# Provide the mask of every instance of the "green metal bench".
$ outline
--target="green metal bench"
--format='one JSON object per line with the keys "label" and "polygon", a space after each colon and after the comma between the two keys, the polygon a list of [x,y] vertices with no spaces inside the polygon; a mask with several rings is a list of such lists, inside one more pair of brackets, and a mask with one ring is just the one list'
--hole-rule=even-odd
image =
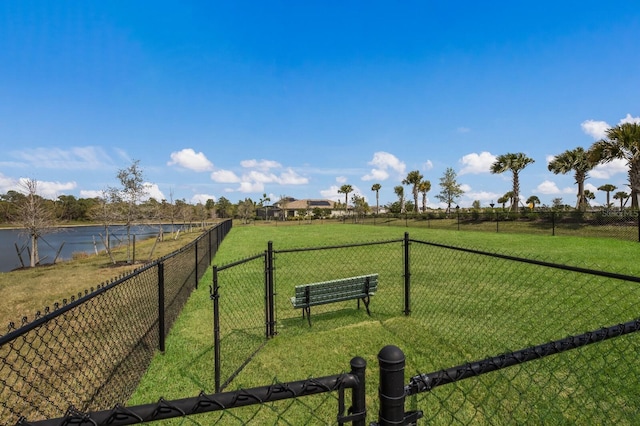
{"label": "green metal bench", "polygon": [[365,306],[368,314],[371,315],[369,309],[370,297],[374,295],[377,289],[378,281],[378,274],[365,275],[309,284],[299,285],[295,287],[295,296],[290,298],[294,309],[302,308],[303,319],[306,316],[311,327],[310,310],[311,306],[315,306],[348,300],[358,299],[358,308],[359,310],[361,299]]}

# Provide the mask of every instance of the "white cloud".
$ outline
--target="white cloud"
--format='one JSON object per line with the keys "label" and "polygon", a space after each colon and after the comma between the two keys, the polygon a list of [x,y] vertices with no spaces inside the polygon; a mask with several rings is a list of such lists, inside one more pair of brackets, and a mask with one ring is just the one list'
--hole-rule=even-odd
{"label": "white cloud", "polygon": [[343,176],[339,176],[337,177],[336,178],[336,182],[342,184],[348,183],[346,182],[348,181],[347,177]]}
{"label": "white cloud", "polygon": [[131,158],[125,150],[116,147],[114,150],[123,161],[127,162],[131,162]]}
{"label": "white cloud", "polygon": [[211,179],[220,183],[237,183],[241,184],[235,189],[227,188],[224,191],[231,192],[235,191],[245,193],[264,192],[265,184],[273,183],[283,185],[303,185],[308,183],[309,179],[299,174],[290,167],[278,174],[270,171],[272,169],[282,168],[281,164],[277,162],[269,160],[253,160],[241,160],[241,167],[248,169],[255,169],[244,172],[240,177],[231,171],[225,170],[216,171],[211,174]]}
{"label": "white cloud", "polygon": [[228,170],[218,170],[211,173],[211,178],[214,182],[223,183],[235,183],[240,182],[240,178],[233,172]]}
{"label": "white cloud", "polygon": [[240,186],[235,190],[239,192],[245,193],[264,192],[264,184],[261,182],[253,182],[245,181],[240,183]]}
{"label": "white cloud", "polygon": [[[597,187],[590,183],[586,183],[584,187],[585,190],[588,190],[595,194],[598,192]],[[577,193],[577,188],[576,190],[576,195]]]}
{"label": "white cloud", "polygon": [[458,133],[468,133],[472,130],[470,128],[464,127],[458,127],[457,130]]}
{"label": "white cloud", "polygon": [[68,149],[54,148],[41,148],[27,149],[20,151],[13,151],[9,154],[27,163],[30,167],[37,168],[57,169],[80,170],[90,170],[103,169],[108,167],[112,167],[112,161],[102,148],[89,146],[87,147],[73,147]]}
{"label": "white cloud", "polygon": [[589,172],[589,176],[600,179],[608,179],[617,174],[622,173],[628,173],[628,167],[625,160],[621,159],[615,159],[608,163],[599,164],[593,169]]}
{"label": "white cloud", "polygon": [[374,166],[370,173],[360,178],[365,181],[376,180],[386,180],[389,176],[388,170],[396,172],[399,177],[403,178],[405,173],[406,165],[392,154],[381,151],[374,153],[373,159],[367,164]]}
{"label": "white cloud", "polygon": [[467,184],[461,184],[460,187],[461,190],[465,192],[463,193],[467,193],[471,191],[471,186]]}
{"label": "white cloud", "polygon": [[177,152],[173,152],[170,154],[171,160],[167,164],[168,166],[177,165],[186,169],[198,172],[211,171],[214,167],[213,165],[202,152],[196,153],[192,148],[187,148]]}
{"label": "white cloud", "polygon": [[[344,202],[345,198],[345,193],[338,193],[340,187],[333,184],[330,188],[320,191],[321,196],[326,199],[331,199],[329,200]],[[352,186],[352,191],[348,195],[348,201],[351,205],[351,200],[354,195],[365,198],[366,202],[367,198],[357,186]]]}
{"label": "white cloud", "polygon": [[640,117],[632,117],[631,114],[627,114],[626,117],[625,117],[619,121],[619,124],[630,123],[640,124]]}
{"label": "white cloud", "polygon": [[253,159],[249,160],[244,160],[240,163],[242,167],[247,168],[252,168],[264,171],[267,171],[273,168],[282,168],[281,164],[275,161],[269,160],[258,160]]}
{"label": "white cloud", "polygon": [[576,188],[567,187],[561,190],[557,187],[556,183],[548,180],[547,180],[538,185],[533,193],[538,193],[548,195],[578,193]]}
{"label": "white cloud", "polygon": [[320,191],[320,195],[321,194],[323,198],[328,199],[335,201],[339,201],[344,200],[344,194],[342,194],[338,193],[339,187],[333,184],[330,188],[323,190]]}
{"label": "white cloud", "polygon": [[157,184],[146,182],[144,184],[146,191],[146,195],[143,200],[149,200],[147,199],[153,198],[159,201],[166,199],[164,195],[160,190]]}
{"label": "white cloud", "polygon": [[0,193],[6,194],[9,190],[17,190],[18,184],[18,183],[15,179],[4,176],[1,172],[0,175]]}
{"label": "white cloud", "polygon": [[279,183],[287,185],[301,185],[309,183],[309,179],[300,175],[294,171],[290,168],[280,174]]}
{"label": "white cloud", "polygon": [[265,173],[258,171],[253,170],[244,175],[241,180],[244,181],[254,182],[261,183],[269,183],[278,181],[278,177],[272,173]]}
{"label": "white cloud", "polygon": [[491,166],[496,160],[496,156],[495,156],[489,152],[484,151],[479,154],[475,153],[468,154],[464,156],[459,160],[463,167],[459,173],[459,175],[470,174],[489,173]]}
{"label": "white cloud", "polygon": [[192,196],[191,201],[192,204],[196,204],[200,203],[204,204],[210,199],[216,201],[216,197],[214,195],[204,194],[196,194]]}
{"label": "white cloud", "polygon": [[[581,123],[582,130],[587,134],[591,136],[596,140],[602,139],[606,138],[606,132],[611,126],[605,121],[586,120]],[[618,122],[618,124],[631,123],[635,123],[640,124],[640,117],[634,117],[630,115],[632,114],[628,114]]]}
{"label": "white cloud", "polygon": [[389,178],[389,174],[386,170],[380,169],[372,169],[370,173],[371,174],[366,175],[362,177],[362,180],[367,181],[384,181]]}
{"label": "white cloud", "polygon": [[79,195],[80,193],[80,198],[99,198],[103,197],[104,194],[102,190],[80,190]]}
{"label": "white cloud", "polygon": [[[58,198],[58,196],[63,195],[77,187],[76,182],[65,182],[67,183],[43,181],[38,180],[37,182],[36,193],[44,198],[54,200]],[[28,179],[26,178],[21,178],[16,183],[16,187],[12,188],[18,191],[24,193],[25,183]]]}
{"label": "white cloud", "polygon": [[245,193],[260,192],[264,192],[265,184],[270,183],[275,183],[281,185],[304,185],[309,183],[309,179],[300,175],[290,167],[279,174],[268,171],[273,168],[281,168],[280,163],[268,160],[245,160],[240,163],[244,168],[254,168],[257,170],[249,170],[240,177],[230,171],[225,171],[213,172],[210,178],[217,182],[228,183],[241,183],[235,190],[226,189],[229,191],[236,191]]}
{"label": "white cloud", "polygon": [[431,160],[427,160],[423,165],[422,169],[428,171],[433,169],[433,164]]}
{"label": "white cloud", "polygon": [[602,139],[606,137],[606,130],[612,127],[604,121],[586,120],[580,124],[583,132],[591,136],[596,140]]}

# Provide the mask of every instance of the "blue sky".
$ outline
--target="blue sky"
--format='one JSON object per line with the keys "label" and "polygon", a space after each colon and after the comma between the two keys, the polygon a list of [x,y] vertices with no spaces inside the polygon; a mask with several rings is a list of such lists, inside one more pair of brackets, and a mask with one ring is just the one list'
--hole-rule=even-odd
{"label": "blue sky", "polygon": [[[459,205],[468,207],[475,199],[486,205],[511,189],[510,174],[490,175],[489,167],[496,155],[521,151],[536,161],[521,172],[521,197],[537,195],[545,205],[558,196],[567,204],[576,204],[574,176],[554,175],[547,170],[549,157],[579,146],[587,148],[611,125],[640,119],[640,10],[636,1],[404,1],[366,1],[172,2],[155,0],[124,2],[84,1],[0,1],[0,194],[19,187],[20,178],[38,179],[41,194],[52,199],[63,194],[92,198],[108,187],[118,187],[116,172],[139,159],[153,197],[194,202],[224,197],[234,202],[249,197],[256,201],[265,193],[274,201],[282,197],[344,199],[337,191],[345,182],[375,205],[374,183],[381,183],[380,204],[397,200],[393,190],[410,170],[419,170],[432,184],[428,205],[438,207],[439,180],[447,167],[453,167],[465,191]],[[604,203],[605,194],[594,189],[608,182],[628,191],[625,164],[614,163],[592,170],[586,186],[597,194],[596,203]]]}

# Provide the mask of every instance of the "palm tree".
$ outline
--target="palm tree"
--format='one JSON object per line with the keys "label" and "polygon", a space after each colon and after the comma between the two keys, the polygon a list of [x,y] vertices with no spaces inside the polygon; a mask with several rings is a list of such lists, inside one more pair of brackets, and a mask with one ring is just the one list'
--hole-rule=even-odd
{"label": "palm tree", "polygon": [[400,185],[394,187],[394,193],[398,196],[399,200],[400,208],[401,213],[404,212],[404,187]]}
{"label": "palm tree", "polygon": [[610,193],[617,189],[617,187],[611,184],[605,184],[597,188],[599,191],[603,191],[606,192],[606,208],[610,208]]}
{"label": "palm tree", "polygon": [[533,195],[534,196],[530,196],[526,201],[526,202],[529,206],[530,204],[533,205],[532,208],[532,210],[536,210],[535,209],[536,204],[540,204],[541,203],[539,198],[537,196]]}
{"label": "palm tree", "polygon": [[418,210],[418,196],[419,192],[418,185],[422,182],[423,176],[418,170],[414,170],[409,172],[407,176],[402,182],[402,184],[407,185],[412,185],[412,192],[414,200],[414,210],[417,214]]}
{"label": "palm tree", "polygon": [[[630,195],[623,191],[619,191],[614,194],[613,198],[617,200],[620,200],[620,211],[622,211],[627,199],[628,199],[629,196]],[[624,201],[624,205],[623,203]]]}
{"label": "palm tree", "polygon": [[584,182],[588,177],[588,172],[594,168],[596,164],[591,161],[586,151],[582,147],[578,147],[572,150],[568,150],[556,156],[548,163],[548,169],[555,174],[565,174],[574,170],[575,183],[578,185],[578,189],[576,209],[585,210],[587,203],[585,196]]}
{"label": "palm tree", "polygon": [[499,155],[491,166],[490,172],[494,174],[499,174],[509,170],[512,172],[513,193],[512,197],[511,208],[515,207],[517,210],[519,199],[519,172],[525,168],[529,164],[533,163],[535,161],[528,157],[523,153],[506,153],[508,154]]}
{"label": "palm tree", "polygon": [[261,199],[259,201],[260,206],[263,206],[265,211],[265,216],[264,218],[265,222],[269,220],[268,219],[267,215],[268,211],[267,212],[268,206],[264,203],[272,200],[268,197],[266,193],[263,193],[263,195]]}
{"label": "palm tree", "polygon": [[[508,202],[512,203],[513,201],[513,193],[514,192],[510,191],[505,193],[502,197],[498,198],[497,202],[501,204],[502,204],[502,208],[504,211],[506,202]],[[510,211],[513,206],[514,205],[510,205]]]}
{"label": "palm tree", "polygon": [[587,207],[590,206],[590,201],[595,199],[595,194],[589,190],[587,189],[584,190],[584,194],[585,202]]}
{"label": "palm tree", "polygon": [[348,184],[343,184],[338,191],[338,193],[342,193],[345,194],[345,218],[346,218],[348,206],[348,194],[352,192],[353,192],[353,190],[352,186]]}
{"label": "palm tree", "polygon": [[429,192],[431,188],[431,183],[429,180],[425,180],[420,182],[418,186],[418,190],[422,195],[422,209],[423,213],[426,212],[427,191],[428,192]]}
{"label": "palm tree", "polygon": [[377,183],[376,183],[372,185],[371,190],[376,192],[376,214],[379,214],[379,191],[381,188],[381,184]]}
{"label": "palm tree", "polygon": [[638,205],[637,195],[640,194],[640,123],[622,123],[606,131],[607,138],[595,142],[591,147],[589,152],[592,161],[600,163],[608,163],[615,159],[620,159],[625,160],[629,168],[628,172],[629,184],[631,191],[632,208],[637,209]]}

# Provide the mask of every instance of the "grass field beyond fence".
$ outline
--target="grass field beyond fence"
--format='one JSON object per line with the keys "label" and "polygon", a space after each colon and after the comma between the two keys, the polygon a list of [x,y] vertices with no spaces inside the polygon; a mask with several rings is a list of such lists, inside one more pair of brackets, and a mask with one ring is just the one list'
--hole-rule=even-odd
{"label": "grass field beyond fence", "polygon": [[[519,262],[425,244],[419,241],[462,247],[602,271],[640,276],[637,258],[639,243],[607,239],[445,231],[430,229],[411,229],[411,316],[403,316],[403,232],[402,228],[343,224],[297,226],[234,226],[213,261],[219,266],[263,252],[271,240],[275,249],[277,337],[264,340],[264,264],[259,259],[219,273],[222,328],[223,368],[227,376],[242,366],[238,375],[227,385],[230,390],[347,372],[350,358],[361,355],[367,362],[367,389],[368,422],[377,419],[377,353],[384,345],[395,344],[406,353],[408,374],[427,373],[638,318],[640,289],[634,282]],[[637,405],[640,337],[633,334],[485,375],[412,397],[407,408],[424,410],[427,424],[591,423],[633,424],[639,413]],[[214,390],[212,305],[208,287],[213,277],[207,273],[169,335],[165,354],[156,356],[129,405],[188,397]],[[352,301],[312,308],[313,327],[288,302],[296,284],[377,272],[381,277],[378,291],[371,301],[371,317]],[[317,396],[301,402],[233,410],[222,416],[222,424],[264,423],[335,424],[336,399]],[[389,241],[375,245],[289,252],[295,248]],[[193,416],[188,422],[209,425],[221,416]]]}

